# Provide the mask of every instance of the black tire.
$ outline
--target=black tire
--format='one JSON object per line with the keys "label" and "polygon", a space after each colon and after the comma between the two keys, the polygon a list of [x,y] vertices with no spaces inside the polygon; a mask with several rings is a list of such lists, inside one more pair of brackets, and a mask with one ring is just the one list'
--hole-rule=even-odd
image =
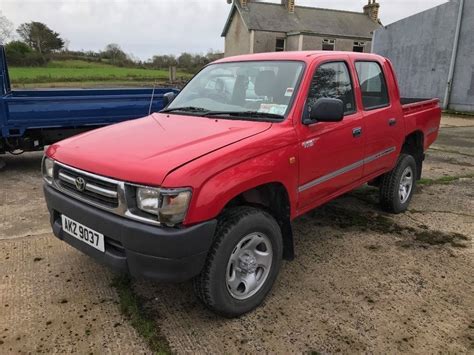
{"label": "black tire", "polygon": [[[381,206],[384,211],[397,214],[406,211],[415,191],[417,171],[416,162],[413,156],[406,154],[401,154],[394,169],[382,176],[380,186],[380,202]],[[411,168],[412,176],[412,185],[407,198],[403,201],[399,194],[400,186],[403,175],[407,168]]]}
{"label": "black tire", "polygon": [[[212,311],[229,318],[236,317],[253,310],[261,304],[272,287],[277,277],[281,264],[283,252],[283,244],[281,230],[275,219],[265,211],[252,207],[242,206],[226,211],[219,220],[214,241],[201,274],[194,279],[194,288],[196,296]],[[227,287],[227,266],[230,258],[239,243],[246,236],[253,233],[262,233],[266,235],[271,244],[273,256],[266,280],[262,281],[262,285],[255,294],[244,300],[240,300],[233,297]]]}

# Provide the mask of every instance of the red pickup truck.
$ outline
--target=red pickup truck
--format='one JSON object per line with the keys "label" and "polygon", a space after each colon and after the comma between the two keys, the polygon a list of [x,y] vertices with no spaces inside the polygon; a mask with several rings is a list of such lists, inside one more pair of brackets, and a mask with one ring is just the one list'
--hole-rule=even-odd
{"label": "red pickup truck", "polygon": [[101,262],[130,274],[162,281],[181,281],[193,279],[197,296],[213,311],[229,317],[240,315],[257,307],[269,292],[278,274],[282,260],[294,258],[291,220],[367,182],[380,188],[381,209],[395,213],[405,212],[413,195],[416,181],[421,175],[425,151],[437,139],[441,115],[438,100],[401,99],[392,64],[385,58],[370,54],[339,52],[283,52],[248,55],[219,60],[203,68],[176,97],[173,93],[166,95],[167,106],[164,110],[141,119],[118,124],[79,135],[50,146],[43,161],[44,190],[54,235]]}

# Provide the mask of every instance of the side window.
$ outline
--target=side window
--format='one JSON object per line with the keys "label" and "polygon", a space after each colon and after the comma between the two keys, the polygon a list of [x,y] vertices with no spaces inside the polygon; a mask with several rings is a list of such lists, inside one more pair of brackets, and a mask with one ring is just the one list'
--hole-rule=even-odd
{"label": "side window", "polygon": [[308,100],[308,105],[312,105],[314,103],[320,98],[336,98],[342,100],[344,104],[344,112],[346,115],[356,111],[353,88],[348,68],[345,62],[332,62],[321,65],[316,71],[312,80]]}
{"label": "side window", "polygon": [[355,65],[361,89],[363,105],[365,110],[369,110],[384,107],[389,105],[389,99],[385,77],[379,64],[375,62],[356,62]]}

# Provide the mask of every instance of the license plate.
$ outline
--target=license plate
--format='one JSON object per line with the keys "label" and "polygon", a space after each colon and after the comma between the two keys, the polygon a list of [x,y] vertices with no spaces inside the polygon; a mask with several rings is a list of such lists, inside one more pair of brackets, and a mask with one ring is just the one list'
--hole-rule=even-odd
{"label": "license plate", "polygon": [[62,225],[63,231],[94,248],[101,251],[101,252],[105,252],[104,239],[104,235],[93,230],[71,219],[64,215],[62,215]]}

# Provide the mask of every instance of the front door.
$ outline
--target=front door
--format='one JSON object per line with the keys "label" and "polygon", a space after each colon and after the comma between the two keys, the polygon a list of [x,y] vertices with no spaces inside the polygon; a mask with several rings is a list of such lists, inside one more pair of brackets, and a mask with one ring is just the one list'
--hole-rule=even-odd
{"label": "front door", "polygon": [[364,147],[364,131],[362,114],[357,110],[354,94],[353,80],[346,60],[322,63],[315,71],[308,94],[307,106],[321,97],[337,98],[343,101],[345,109],[344,119],[340,122],[329,123],[325,122],[318,122],[308,125],[300,123],[299,134],[300,183],[299,190],[299,209],[306,209],[331,196],[336,196],[342,189],[362,178]]}

